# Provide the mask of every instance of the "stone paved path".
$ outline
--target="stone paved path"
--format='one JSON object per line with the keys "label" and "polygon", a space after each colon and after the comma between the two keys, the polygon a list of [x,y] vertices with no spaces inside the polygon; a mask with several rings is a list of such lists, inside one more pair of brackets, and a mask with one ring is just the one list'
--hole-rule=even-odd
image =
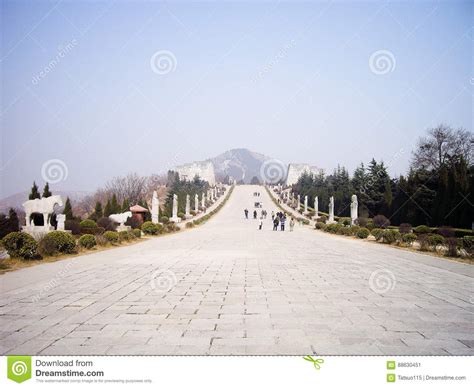
{"label": "stone paved path", "polygon": [[209,222],[195,229],[154,239],[134,245],[24,269],[0,276],[0,353],[58,355],[141,354],[399,354],[474,355],[473,312],[473,270],[470,266],[402,250],[327,234],[304,227],[296,227],[294,232],[272,232],[270,219],[265,221],[264,230],[258,231],[256,221],[243,219],[244,206],[253,211],[253,191],[259,189],[264,207],[270,211],[275,208],[264,189],[250,186],[238,186],[224,208]]}

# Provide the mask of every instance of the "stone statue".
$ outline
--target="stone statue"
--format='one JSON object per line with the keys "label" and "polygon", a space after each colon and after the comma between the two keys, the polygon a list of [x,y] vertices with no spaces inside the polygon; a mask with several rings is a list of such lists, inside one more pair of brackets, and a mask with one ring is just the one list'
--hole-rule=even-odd
{"label": "stone statue", "polygon": [[66,216],[63,214],[57,214],[56,218],[57,222],[57,227],[56,229],[60,231],[64,231],[65,229],[65,222]]}
{"label": "stone statue", "polygon": [[309,196],[305,195],[304,200],[304,214],[307,214],[308,212],[308,197]]}
{"label": "stone statue", "polygon": [[299,211],[301,206],[301,201],[300,196],[298,193],[297,199],[296,210]]}
{"label": "stone statue", "polygon": [[201,196],[201,204],[202,208],[205,208],[206,205],[205,200],[205,196],[204,191]]}
{"label": "stone statue", "polygon": [[23,203],[23,207],[25,211],[25,216],[26,224],[27,228],[35,226],[31,216],[34,213],[40,213],[43,215],[44,225],[43,229],[49,229],[51,225],[50,224],[50,219],[51,215],[54,211],[55,206],[63,206],[63,201],[59,195],[55,195],[45,198],[30,200]]}
{"label": "stone statue", "polygon": [[170,220],[170,221],[175,222],[180,222],[181,220],[178,216],[178,198],[177,194],[174,194],[173,196],[172,213],[172,217]]}
{"label": "stone statue", "polygon": [[317,220],[319,217],[319,203],[318,198],[319,197],[315,196],[314,201],[314,208],[315,214],[314,218]]}
{"label": "stone statue", "polygon": [[190,209],[190,197],[188,193],[186,196],[186,198],[185,213],[185,217],[187,218],[191,218]]}
{"label": "stone statue", "polygon": [[356,195],[352,195],[351,200],[351,225],[355,225],[358,217],[358,200]]}
{"label": "stone statue", "polygon": [[121,224],[118,226],[123,227],[124,227],[124,223],[126,222],[128,218],[132,217],[132,215],[131,211],[127,211],[127,212],[116,214],[111,214],[109,217],[111,220],[115,222]]}
{"label": "stone statue", "polygon": [[158,196],[156,191],[153,192],[152,202],[152,206],[151,211],[152,221],[154,224],[158,224],[159,222],[159,201]]}
{"label": "stone statue", "polygon": [[195,203],[194,210],[196,214],[199,212],[199,199],[198,194],[195,194],[195,198],[194,205]]}
{"label": "stone statue", "polygon": [[329,218],[328,223],[335,223],[334,218],[334,197],[332,196],[330,197],[329,206]]}

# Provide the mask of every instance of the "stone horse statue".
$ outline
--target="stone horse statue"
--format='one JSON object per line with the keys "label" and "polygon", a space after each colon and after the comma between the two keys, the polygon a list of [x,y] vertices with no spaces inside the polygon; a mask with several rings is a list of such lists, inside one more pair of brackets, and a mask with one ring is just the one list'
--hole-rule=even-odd
{"label": "stone horse statue", "polygon": [[34,226],[34,222],[31,216],[34,213],[38,213],[43,214],[44,226],[50,226],[50,218],[52,213],[54,213],[54,209],[56,205],[62,207],[63,205],[63,201],[59,195],[55,195],[48,197],[39,199],[29,200],[23,203],[23,205],[25,212],[26,226]]}
{"label": "stone horse statue", "polygon": [[132,217],[132,215],[131,211],[128,211],[123,213],[117,214],[111,214],[109,217],[111,220],[115,222],[120,224],[120,226],[124,226],[124,224],[127,220],[128,218]]}

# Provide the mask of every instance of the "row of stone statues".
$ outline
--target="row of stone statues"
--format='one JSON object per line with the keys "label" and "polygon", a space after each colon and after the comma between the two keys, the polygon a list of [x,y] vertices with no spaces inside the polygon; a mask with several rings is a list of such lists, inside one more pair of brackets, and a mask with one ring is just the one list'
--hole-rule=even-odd
{"label": "row of stone statues", "polygon": [[[301,210],[301,198],[299,194],[295,197],[291,190],[286,190],[284,191],[280,191],[280,194],[283,199],[291,203],[296,201],[296,210],[299,211]],[[356,195],[352,195],[351,200],[350,210],[351,214],[351,225],[355,225],[358,217],[358,200]],[[335,223],[334,216],[334,198],[332,195],[329,200],[329,215],[327,223]],[[317,195],[314,199],[314,206],[315,217],[316,221],[319,217],[319,201]],[[303,207],[303,214],[308,214],[308,196],[306,195],[304,199]]]}

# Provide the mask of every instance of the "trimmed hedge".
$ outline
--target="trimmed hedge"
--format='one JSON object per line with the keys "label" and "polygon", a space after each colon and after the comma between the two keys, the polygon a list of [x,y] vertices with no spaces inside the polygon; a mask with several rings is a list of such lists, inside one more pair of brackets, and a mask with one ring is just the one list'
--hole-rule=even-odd
{"label": "trimmed hedge", "polygon": [[80,246],[87,249],[91,249],[97,245],[96,239],[94,235],[90,234],[84,234],[79,238],[78,242]]}
{"label": "trimmed hedge", "polygon": [[10,256],[11,257],[19,257],[25,259],[32,259],[38,257],[37,248],[38,250],[38,245],[32,236],[27,233],[23,232],[11,232],[5,236],[2,240],[2,244],[5,248]]}
{"label": "trimmed hedge", "polygon": [[370,231],[366,228],[361,228],[356,232],[356,236],[361,239],[366,239],[370,235]]}
{"label": "trimmed hedge", "polygon": [[103,235],[103,236],[108,242],[113,244],[119,242],[119,236],[118,232],[110,231],[106,231]]}
{"label": "trimmed hedge", "polygon": [[142,223],[141,228],[142,232],[147,235],[157,235],[160,231],[161,227],[157,224],[152,223],[154,222],[149,221]]}
{"label": "trimmed hedge", "polygon": [[59,253],[65,253],[67,254],[76,253],[76,242],[73,236],[67,232],[61,231],[52,231],[45,235],[40,242],[40,246],[43,254],[52,255]]}

